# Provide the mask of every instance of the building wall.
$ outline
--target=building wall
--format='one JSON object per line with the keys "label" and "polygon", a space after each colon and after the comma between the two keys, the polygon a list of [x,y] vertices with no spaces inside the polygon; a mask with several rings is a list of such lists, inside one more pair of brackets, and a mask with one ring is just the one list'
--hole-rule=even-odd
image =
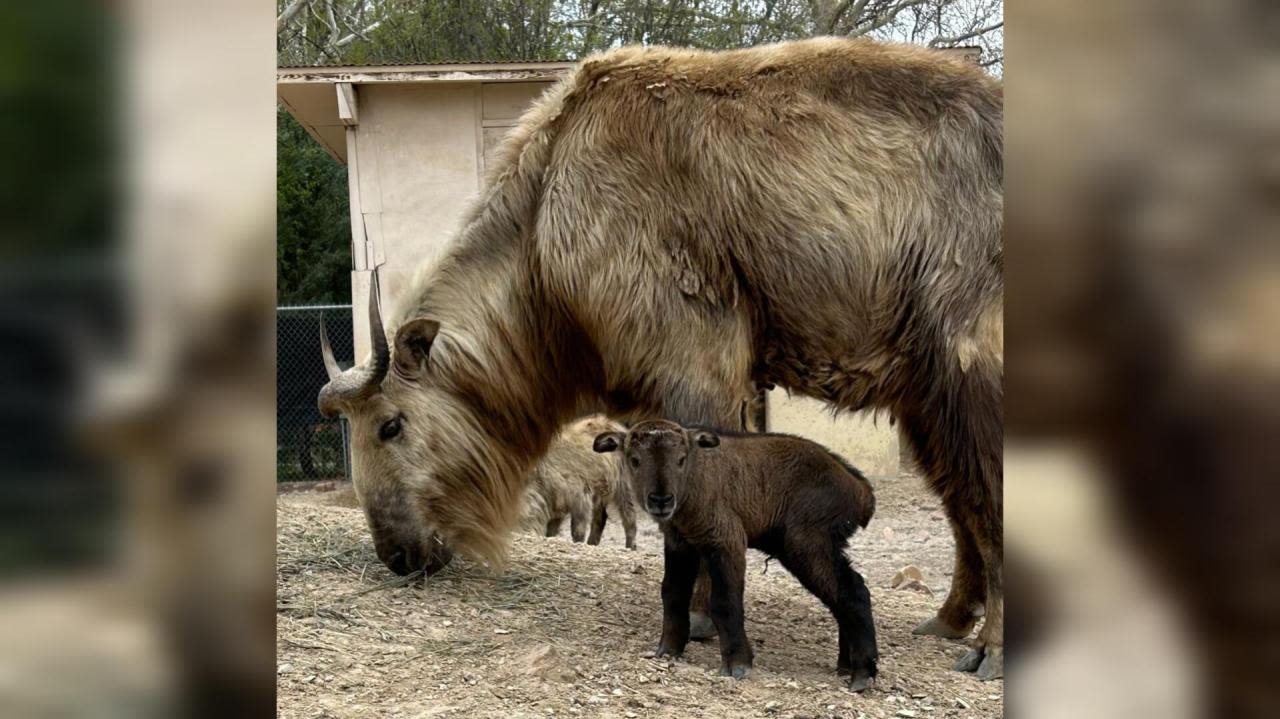
{"label": "building wall", "polygon": [[[387,308],[420,265],[433,260],[454,234],[468,202],[478,192],[486,161],[522,112],[549,83],[430,83],[410,85],[363,85],[356,87],[360,124],[349,134],[348,165],[353,181],[352,203],[358,228],[353,233],[355,268],[352,281],[357,357],[363,359],[369,352],[366,308],[371,266],[380,266],[383,306]],[[768,429],[809,437],[832,448],[869,475],[895,475],[899,469],[899,435],[884,416],[875,421],[866,413],[844,414],[834,418],[822,402],[774,391],[768,396]]]}

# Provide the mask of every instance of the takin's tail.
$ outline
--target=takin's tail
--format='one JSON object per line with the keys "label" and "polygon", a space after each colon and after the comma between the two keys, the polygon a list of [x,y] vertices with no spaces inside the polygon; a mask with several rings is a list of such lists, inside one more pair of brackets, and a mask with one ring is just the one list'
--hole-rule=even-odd
{"label": "takin's tail", "polygon": [[829,452],[832,458],[836,460],[850,475],[851,483],[857,497],[856,502],[858,510],[855,520],[862,529],[866,528],[874,514],[876,503],[873,488],[863,473],[842,457],[834,452]]}

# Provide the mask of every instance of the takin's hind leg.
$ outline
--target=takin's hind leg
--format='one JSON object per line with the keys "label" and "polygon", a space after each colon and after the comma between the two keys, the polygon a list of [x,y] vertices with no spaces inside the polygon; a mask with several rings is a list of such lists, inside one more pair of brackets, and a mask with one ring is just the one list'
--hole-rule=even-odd
{"label": "takin's hind leg", "polygon": [[547,521],[545,531],[545,537],[557,537],[561,530],[564,520],[564,516],[559,516],[551,518]]}
{"label": "takin's hind leg", "polygon": [[913,634],[937,636],[950,639],[963,639],[969,635],[983,611],[986,595],[984,562],[973,534],[966,525],[966,518],[960,513],[970,511],[964,508],[957,512],[948,507],[948,513],[955,543],[955,560],[950,590],[943,605],[936,614],[913,629]]}
{"label": "takin's hind leg", "polygon": [[629,496],[625,493],[619,493],[623,496],[618,497],[615,503],[617,510],[621,517],[625,535],[625,545],[628,550],[636,550],[636,533],[637,533],[635,508]]}
{"label": "takin's hind leg", "polygon": [[837,623],[839,630],[837,674],[849,676],[849,688],[853,691],[863,691],[872,685],[877,674],[878,651],[872,617],[869,591],[862,577],[850,567],[841,547],[828,536],[810,532],[788,534],[780,560],[802,585],[828,607]]}
{"label": "takin's hind leg", "polygon": [[1002,524],[1002,479],[1003,445],[1001,373],[998,360],[981,356],[966,368],[947,366],[948,359],[940,349],[935,364],[942,376],[932,378],[937,393],[915,398],[920,404],[905,404],[900,414],[920,464],[925,469],[931,489],[942,498],[955,534],[957,551],[951,591],[935,622],[926,622],[916,632],[939,633],[943,630],[967,634],[981,606],[986,619],[971,651],[956,664],[956,670],[976,672],[982,680],[1003,676]]}
{"label": "takin's hind leg", "polygon": [[573,543],[581,543],[585,540],[590,522],[590,511],[585,509],[575,509],[570,515],[570,530]]}
{"label": "takin's hind leg", "polygon": [[711,593],[711,580],[705,565],[701,565],[694,585],[690,608],[690,639],[697,641],[708,641],[718,636],[718,630],[707,609]]}
{"label": "takin's hind leg", "polygon": [[1002,527],[997,518],[989,518],[985,523],[975,516],[970,524],[978,539],[978,545],[984,560],[986,581],[986,597],[984,621],[971,650],[956,663],[955,670],[974,672],[977,677],[985,681],[1003,677],[1003,597],[1002,566],[1003,562]]}
{"label": "takin's hind leg", "polygon": [[587,539],[588,544],[594,546],[599,545],[603,531],[606,525],[608,516],[605,504],[601,502],[596,504],[592,509],[590,533]]}

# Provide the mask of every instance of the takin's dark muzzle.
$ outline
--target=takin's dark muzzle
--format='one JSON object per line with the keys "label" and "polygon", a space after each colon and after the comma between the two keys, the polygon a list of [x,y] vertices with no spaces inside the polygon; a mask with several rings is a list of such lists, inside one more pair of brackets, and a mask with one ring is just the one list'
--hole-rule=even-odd
{"label": "takin's dark muzzle", "polygon": [[431,534],[422,542],[401,542],[375,540],[375,548],[378,558],[395,574],[402,576],[421,570],[427,576],[434,574],[449,564],[453,557],[452,552],[436,534]]}

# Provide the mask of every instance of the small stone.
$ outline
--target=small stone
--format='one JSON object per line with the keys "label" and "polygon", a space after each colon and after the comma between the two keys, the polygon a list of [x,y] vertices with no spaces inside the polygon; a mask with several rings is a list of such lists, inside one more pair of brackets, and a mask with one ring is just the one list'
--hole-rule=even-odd
{"label": "small stone", "polygon": [[775,713],[779,710],[781,706],[780,702],[776,701],[769,701],[766,703],[764,708],[766,712],[771,713]]}
{"label": "small stone", "polygon": [[620,688],[614,688],[611,693],[615,696],[622,696],[623,692]]}
{"label": "small stone", "polygon": [[955,698],[955,706],[961,709],[967,709],[971,708],[969,703],[967,703],[964,699],[960,698]]}
{"label": "small stone", "polygon": [[906,717],[917,717],[917,712],[909,709],[900,709],[895,712],[895,716]]}
{"label": "small stone", "polygon": [[785,682],[785,687],[790,689],[794,689],[799,688],[799,684],[793,680]]}
{"label": "small stone", "polygon": [[512,634],[510,630],[500,628],[496,628],[493,630],[495,635],[505,635]]}
{"label": "small stone", "polygon": [[445,620],[443,621],[442,622],[442,626],[445,627],[451,627],[454,623],[450,620]]}
{"label": "small stone", "polygon": [[881,532],[883,539],[888,540],[892,540],[895,533],[891,527],[885,527]]}
{"label": "small stone", "polygon": [[931,534],[926,530],[919,530],[915,536],[915,540],[919,543],[925,543],[931,538]]}
{"label": "small stone", "polygon": [[277,670],[277,674],[285,674],[289,673],[293,671],[293,664],[285,662],[278,665]]}

